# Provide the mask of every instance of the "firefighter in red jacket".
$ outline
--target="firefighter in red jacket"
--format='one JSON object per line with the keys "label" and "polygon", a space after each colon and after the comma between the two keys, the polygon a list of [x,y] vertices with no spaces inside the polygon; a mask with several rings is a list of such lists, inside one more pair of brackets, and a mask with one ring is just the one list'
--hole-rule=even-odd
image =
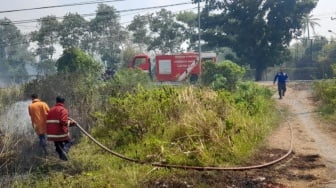
{"label": "firefighter in red jacket", "polygon": [[48,141],[54,141],[55,147],[60,159],[63,160],[67,161],[68,160],[67,155],[72,144],[72,143],[69,131],[69,126],[72,126],[76,124],[74,122],[69,120],[68,117],[68,111],[65,107],[64,104],[65,100],[62,96],[57,96],[56,99],[56,103],[50,110],[47,116],[47,137]]}

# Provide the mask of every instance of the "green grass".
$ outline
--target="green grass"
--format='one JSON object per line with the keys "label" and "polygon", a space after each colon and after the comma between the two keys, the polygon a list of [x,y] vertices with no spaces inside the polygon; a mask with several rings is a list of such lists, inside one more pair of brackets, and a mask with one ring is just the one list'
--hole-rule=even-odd
{"label": "green grass", "polygon": [[336,110],[335,112],[336,106],[336,79],[328,79],[330,80],[315,81],[313,85],[313,95],[316,101],[320,102],[319,103],[318,109],[323,117],[324,120],[331,124],[336,126]]}
{"label": "green grass", "polygon": [[199,181],[191,177],[193,172],[174,169],[156,168],[150,164],[156,162],[171,164],[203,166],[230,166],[243,164],[262,143],[264,138],[274,127],[279,119],[274,107],[274,102],[271,98],[271,91],[251,83],[244,83],[234,94],[223,90],[215,91],[204,88],[188,87],[163,87],[151,89],[140,89],[137,93],[115,97],[111,97],[104,111],[94,112],[97,124],[92,130],[93,136],[109,148],[126,156],[146,162],[145,165],[138,164],[122,160],[104,151],[87,138],[83,137],[80,143],[72,148],[70,161],[66,163],[46,163],[42,166],[32,170],[29,179],[14,183],[14,187],[124,187],[152,187],[157,180],[166,180],[179,181],[176,176],[190,176],[190,183]]}

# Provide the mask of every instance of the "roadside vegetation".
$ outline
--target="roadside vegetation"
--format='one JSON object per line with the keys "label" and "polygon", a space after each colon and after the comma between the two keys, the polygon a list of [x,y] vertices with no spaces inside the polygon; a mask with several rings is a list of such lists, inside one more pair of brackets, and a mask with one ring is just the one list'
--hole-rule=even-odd
{"label": "roadside vegetation", "polygon": [[314,82],[313,88],[315,100],[320,102],[319,105],[319,110],[324,118],[326,120],[331,124],[336,126],[336,116],[335,118],[336,113],[335,108],[336,110],[336,79],[330,79],[326,80],[318,81]]}
{"label": "roadside vegetation", "polygon": [[[6,127],[2,124],[0,124],[0,169],[3,168],[11,162],[11,159],[15,152],[15,147],[14,147],[17,143],[17,142],[11,134],[5,134],[3,128]],[[22,89],[21,91],[20,87],[13,86],[6,88],[1,88],[0,91],[0,116],[7,110],[9,106],[15,102],[21,99],[22,93]]]}
{"label": "roadside vegetation", "polygon": [[20,87],[16,86],[9,86],[11,87],[4,88],[0,88],[0,112],[4,112],[6,108],[15,102],[21,99],[22,99],[22,89]]}
{"label": "roadside vegetation", "polygon": [[[84,73],[79,66],[71,70],[58,63],[58,74],[30,82],[23,87],[23,97],[34,91],[40,93],[51,106],[56,95],[61,92],[67,100],[67,105],[72,116],[100,142],[114,151],[133,159],[140,161],[145,165],[122,160],[103,150],[77,131],[76,135],[77,143],[70,152],[71,161],[65,163],[54,158],[38,161],[32,165],[26,178],[19,181],[13,181],[9,185],[16,187],[60,187],[64,186],[81,187],[151,187],[156,183],[177,176],[190,176],[190,180],[187,184],[199,185],[201,183],[187,171],[152,167],[152,163],[198,166],[233,166],[245,164],[263,142],[264,137],[275,127],[279,119],[275,110],[271,91],[254,83],[242,81],[245,70],[231,61],[220,62],[214,66],[207,65],[200,85],[191,85],[187,84],[178,86],[154,85],[149,81],[148,75],[137,70],[128,69],[117,71],[113,78],[105,80],[99,78],[100,70],[95,68],[94,60],[86,58],[84,54],[74,50],[63,55],[76,54],[70,57],[81,56],[68,61],[68,66],[77,65],[85,59],[94,63],[87,63],[85,67],[94,65]],[[178,184],[179,180],[172,181]],[[51,88],[50,83],[54,83]]]}
{"label": "roadside vegetation", "polygon": [[[155,167],[151,163],[199,166],[237,166],[247,164],[258,148],[262,146],[263,140],[278,124],[280,119],[271,96],[274,91],[242,79],[257,80],[268,80],[279,66],[284,66],[291,79],[313,79],[330,78],[331,74],[330,67],[334,64],[335,44],[322,37],[297,39],[302,37],[305,29],[309,29],[308,23],[315,20],[307,17],[316,5],[317,1],[306,0],[295,3],[291,1],[236,1],[224,2],[216,0],[209,2],[202,11],[202,31],[202,51],[215,51],[221,58],[217,64],[209,62],[204,64],[199,82],[192,84],[186,82],[173,86],[154,84],[146,73],[126,68],[134,55],[142,52],[170,54],[181,52],[181,44],[188,44],[188,51],[195,51],[199,48],[197,26],[198,15],[188,11],[176,14],[163,8],[156,13],[137,15],[125,29],[119,22],[119,12],[112,6],[102,4],[98,5],[95,16],[89,21],[77,13],[68,13],[62,20],[52,15],[39,19],[39,28],[24,36],[10,19],[0,19],[0,44],[0,79],[22,85],[18,87],[0,90],[0,112],[4,111],[14,102],[20,100],[30,100],[31,93],[38,93],[41,99],[53,107],[57,94],[66,97],[66,104],[72,118],[104,145],[116,152],[141,162],[142,164],[122,160],[101,149],[85,136],[75,127],[70,130],[76,143],[71,151],[68,162],[59,161],[56,157],[50,156],[46,159],[37,156],[35,140],[24,135],[13,136],[5,133],[1,134],[0,156],[12,156],[0,158],[0,187],[197,187],[211,187],[211,183],[201,181],[214,174]],[[331,118],[335,108],[335,83],[333,79],[315,83],[315,95],[323,100],[322,111]],[[60,58],[55,58],[56,52],[60,45],[64,51]],[[30,42],[36,43],[36,48],[30,50]],[[287,48],[295,38],[295,46]],[[36,71],[28,74],[28,69]],[[187,181],[182,181],[181,177],[186,177]]]}

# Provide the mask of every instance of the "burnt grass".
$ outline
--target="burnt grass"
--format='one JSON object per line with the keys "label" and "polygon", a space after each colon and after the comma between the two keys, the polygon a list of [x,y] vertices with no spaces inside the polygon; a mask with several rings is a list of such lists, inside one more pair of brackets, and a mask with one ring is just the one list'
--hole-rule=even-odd
{"label": "burnt grass", "polygon": [[[310,170],[320,168],[325,168],[325,165],[322,163],[319,155],[296,155],[293,151],[289,156],[278,163],[263,168],[240,171],[192,171],[185,173],[177,173],[169,177],[154,179],[144,183],[145,187],[158,188],[180,188],[201,187],[224,188],[222,187],[237,188],[285,188],[286,186],[279,181],[285,179],[289,181],[305,181],[309,182],[317,180],[320,178],[312,174],[307,174],[307,170]],[[263,164],[274,160],[286,154],[287,151],[279,149],[266,149],[265,151],[259,152],[243,166],[249,166]]]}
{"label": "burnt grass", "polygon": [[[294,181],[305,181],[309,182],[318,180],[319,178],[314,175],[309,173],[309,170],[317,169],[326,167],[322,162],[319,155],[298,155],[292,152],[289,156],[278,163],[263,168],[239,171],[195,171],[191,170],[187,171],[171,169],[171,175],[158,178],[154,178],[142,183],[141,187],[156,188],[195,188],[200,187],[223,188],[285,188],[286,186],[280,182],[281,180]],[[251,166],[264,164],[277,159],[286,154],[289,151],[278,149],[264,149],[261,150],[247,162],[243,166]],[[25,168],[25,164],[27,164],[27,158],[35,164],[42,163],[37,161],[33,162],[33,157],[25,155],[25,160],[15,160],[15,162],[21,163],[14,166],[21,166],[19,171],[23,172],[26,171],[29,165]],[[22,151],[24,154],[31,153],[32,150],[37,150],[36,146],[33,144],[32,148],[29,148],[30,152],[26,151]],[[5,174],[4,170],[8,173],[10,171],[18,171],[16,170],[9,168],[1,170],[1,173]],[[6,183],[2,181],[2,185],[6,185]]]}

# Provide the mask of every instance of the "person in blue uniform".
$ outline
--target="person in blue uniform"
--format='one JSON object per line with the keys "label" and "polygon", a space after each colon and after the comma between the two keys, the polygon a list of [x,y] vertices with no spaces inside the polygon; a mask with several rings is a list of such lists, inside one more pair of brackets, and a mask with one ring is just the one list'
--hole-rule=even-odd
{"label": "person in blue uniform", "polygon": [[286,88],[286,83],[288,79],[288,75],[285,72],[284,73],[282,68],[280,68],[280,71],[275,75],[273,83],[274,85],[277,81],[278,85],[279,100],[280,99],[281,99],[285,96]]}

